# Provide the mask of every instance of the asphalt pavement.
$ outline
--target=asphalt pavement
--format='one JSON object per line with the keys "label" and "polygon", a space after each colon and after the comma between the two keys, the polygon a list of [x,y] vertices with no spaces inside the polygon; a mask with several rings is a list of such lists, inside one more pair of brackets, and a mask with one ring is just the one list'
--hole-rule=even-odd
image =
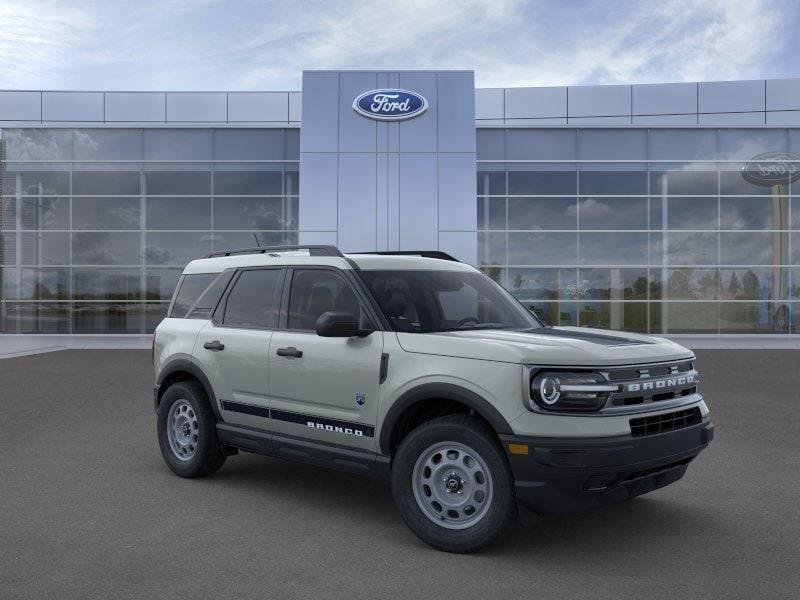
{"label": "asphalt pavement", "polygon": [[173,475],[161,461],[155,435],[149,350],[69,350],[0,360],[0,599],[56,599],[263,598],[377,599],[390,598],[517,599],[798,598],[800,586],[800,350],[697,350],[702,386],[716,426],[716,438],[677,484],[619,505],[576,516],[549,518],[535,528],[514,527],[481,553],[466,556],[441,553],[424,545],[405,527],[394,508],[387,482],[246,454],[231,457],[217,475],[201,480],[184,480]]}

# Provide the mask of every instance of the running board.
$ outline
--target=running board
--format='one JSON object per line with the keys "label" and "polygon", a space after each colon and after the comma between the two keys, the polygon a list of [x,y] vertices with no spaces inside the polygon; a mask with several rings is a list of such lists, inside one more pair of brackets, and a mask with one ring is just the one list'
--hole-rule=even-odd
{"label": "running board", "polygon": [[234,447],[240,450],[272,457],[296,461],[352,473],[379,478],[388,478],[390,474],[390,457],[368,451],[294,437],[258,429],[224,423],[217,423],[217,435],[222,444]]}

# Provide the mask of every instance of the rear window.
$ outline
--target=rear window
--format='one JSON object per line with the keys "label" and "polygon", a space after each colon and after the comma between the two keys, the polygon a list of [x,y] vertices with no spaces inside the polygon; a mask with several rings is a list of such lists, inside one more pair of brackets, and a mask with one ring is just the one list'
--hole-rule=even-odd
{"label": "rear window", "polygon": [[221,274],[215,273],[209,274],[196,274],[184,275],[179,283],[169,316],[175,318],[184,318],[195,303],[206,290],[217,278]]}

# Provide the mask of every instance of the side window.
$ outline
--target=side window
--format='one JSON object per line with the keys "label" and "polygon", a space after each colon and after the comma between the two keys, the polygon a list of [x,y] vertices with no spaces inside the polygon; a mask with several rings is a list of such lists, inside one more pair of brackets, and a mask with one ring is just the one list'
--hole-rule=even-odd
{"label": "side window", "polygon": [[233,269],[221,273],[207,288],[201,295],[194,304],[187,317],[190,319],[208,319],[214,311],[225,291],[235,272]]}
{"label": "side window", "polygon": [[272,328],[276,327],[279,305],[279,301],[284,272],[280,269],[255,269],[242,271],[228,295],[222,320],[224,325],[235,327],[243,327]]}
{"label": "side window", "polygon": [[219,273],[212,273],[208,274],[192,274],[183,276],[176,293],[175,297],[169,317],[178,318],[184,318],[189,310],[201,295],[217,277]]}
{"label": "side window", "polygon": [[360,303],[353,290],[345,279],[333,272],[325,270],[310,270],[296,269],[293,276],[289,300],[287,329],[314,330],[319,316],[328,311],[347,312],[355,315],[363,325],[365,317],[362,311]]}

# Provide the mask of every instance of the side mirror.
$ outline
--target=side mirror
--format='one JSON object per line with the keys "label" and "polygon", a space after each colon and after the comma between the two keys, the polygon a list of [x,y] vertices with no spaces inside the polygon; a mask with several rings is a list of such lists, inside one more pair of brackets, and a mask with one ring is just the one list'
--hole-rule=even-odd
{"label": "side mirror", "polygon": [[363,329],[359,327],[359,322],[357,317],[350,313],[329,311],[322,314],[318,319],[316,323],[316,334],[323,337],[363,337],[372,333],[373,329]]}

